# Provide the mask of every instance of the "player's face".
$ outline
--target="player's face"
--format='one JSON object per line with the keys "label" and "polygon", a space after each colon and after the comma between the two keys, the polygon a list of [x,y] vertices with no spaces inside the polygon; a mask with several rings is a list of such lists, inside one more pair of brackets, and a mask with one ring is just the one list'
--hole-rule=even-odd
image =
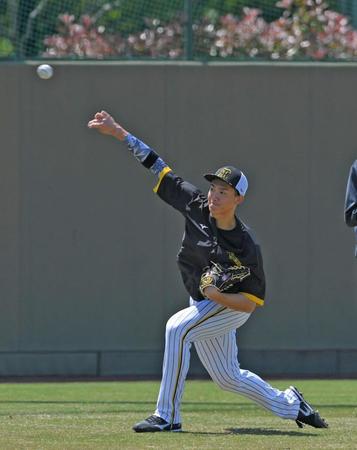
{"label": "player's face", "polygon": [[208,192],[208,205],[211,216],[215,218],[220,218],[233,215],[236,207],[243,201],[243,197],[238,195],[233,187],[222,181],[218,180],[212,180],[210,188]]}

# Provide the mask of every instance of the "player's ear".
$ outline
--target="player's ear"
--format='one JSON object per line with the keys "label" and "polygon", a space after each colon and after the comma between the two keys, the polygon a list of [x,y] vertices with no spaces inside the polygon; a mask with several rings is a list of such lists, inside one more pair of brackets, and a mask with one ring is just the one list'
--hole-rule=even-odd
{"label": "player's ear", "polygon": [[244,199],[244,196],[237,194],[235,198],[236,204],[236,206],[238,206],[243,203]]}

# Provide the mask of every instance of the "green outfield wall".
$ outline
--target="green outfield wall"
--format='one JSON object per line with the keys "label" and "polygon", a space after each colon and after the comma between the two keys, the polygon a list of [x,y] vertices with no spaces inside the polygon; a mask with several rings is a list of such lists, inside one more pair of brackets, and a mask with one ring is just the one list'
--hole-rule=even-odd
{"label": "green outfield wall", "polygon": [[[242,167],[250,182],[249,192],[239,212],[242,219],[253,228],[262,248],[267,278],[267,301],[238,332],[241,365],[264,375],[349,376],[357,375],[357,270],[353,233],[343,222],[344,197],[349,167],[357,155],[357,64],[311,64],[89,63],[54,63],[55,77],[45,81],[37,78],[35,62],[0,64],[0,108],[1,130],[0,159],[0,376],[160,376],[165,324],[170,315],[186,305],[188,300],[175,264],[184,222],[177,212],[161,202],[152,189],[156,182],[151,173],[138,164],[123,144],[87,129],[86,124],[94,112],[106,108],[128,129],[153,147],[178,174],[205,190],[207,185],[201,174],[228,163]],[[206,373],[194,357],[189,374],[198,375]]]}

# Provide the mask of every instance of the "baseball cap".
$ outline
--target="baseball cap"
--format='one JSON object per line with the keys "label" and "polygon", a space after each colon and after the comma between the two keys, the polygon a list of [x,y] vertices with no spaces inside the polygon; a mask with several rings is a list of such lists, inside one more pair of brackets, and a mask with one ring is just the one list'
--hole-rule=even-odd
{"label": "baseball cap", "polygon": [[238,194],[243,196],[246,194],[248,187],[248,181],[246,177],[242,171],[232,166],[225,166],[220,168],[214,173],[205,174],[204,177],[206,180],[211,181],[218,179],[223,181],[232,186],[238,193]]}

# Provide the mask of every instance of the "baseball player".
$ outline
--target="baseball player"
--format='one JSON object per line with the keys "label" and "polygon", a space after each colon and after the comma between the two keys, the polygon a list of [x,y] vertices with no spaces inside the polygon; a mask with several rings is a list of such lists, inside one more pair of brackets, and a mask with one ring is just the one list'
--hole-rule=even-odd
{"label": "baseball player", "polygon": [[357,159],[351,167],[347,184],[345,203],[345,212],[344,210],[345,217],[345,221],[347,225],[354,228],[356,238],[355,255],[357,258]]}
{"label": "baseball player", "polygon": [[244,200],[248,186],[247,178],[242,171],[232,166],[226,166],[204,176],[210,184],[207,196],[194,186],[176,175],[155,151],[124,129],[106,111],[100,111],[88,122],[88,127],[125,142],[137,160],[154,173],[159,179],[153,191],[164,201],[181,213],[185,219],[185,231],[178,257],[178,266],[185,286],[190,298],[190,306],[178,312],[169,319],[166,326],[165,345],[162,379],[155,413],[132,427],[137,432],[182,431],[180,408],[185,379],[188,371],[190,358],[190,348],[193,342],[200,359],[214,381],[223,389],[246,396],[281,418],[295,420],[300,428],[305,424],[318,428],[327,428],[327,424],[293,385],[283,391],[274,388],[254,373],[240,368],[237,358],[236,330],[245,323],[256,308],[264,304],[265,282],[260,249],[247,228],[235,213],[236,209]]}

